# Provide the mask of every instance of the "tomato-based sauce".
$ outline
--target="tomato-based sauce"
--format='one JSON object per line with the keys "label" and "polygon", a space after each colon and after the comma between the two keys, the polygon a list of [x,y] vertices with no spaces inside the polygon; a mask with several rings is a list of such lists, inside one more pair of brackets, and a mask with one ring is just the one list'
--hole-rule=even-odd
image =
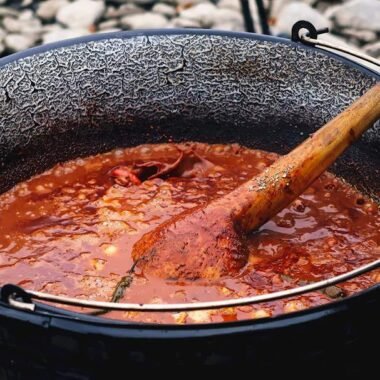
{"label": "tomato-based sauce", "polygon": [[[380,215],[378,205],[335,176],[325,173],[301,196],[258,230],[248,236],[248,262],[239,272],[215,279],[187,279],[163,278],[135,264],[131,254],[134,245],[141,237],[172,217],[222,196],[262,171],[277,158],[276,154],[244,148],[237,145],[212,145],[197,143],[146,145],[123,149],[63,163],[18,185],[0,196],[0,272],[1,284],[12,283],[27,289],[90,300],[144,303],[178,303],[230,299],[288,289],[341,274],[380,258]],[[170,313],[107,312],[104,317],[156,323],[189,323],[230,321],[273,316],[327,303],[335,299],[347,296],[380,282],[380,271],[373,271],[365,275],[322,291],[282,300],[255,305],[217,310]]]}

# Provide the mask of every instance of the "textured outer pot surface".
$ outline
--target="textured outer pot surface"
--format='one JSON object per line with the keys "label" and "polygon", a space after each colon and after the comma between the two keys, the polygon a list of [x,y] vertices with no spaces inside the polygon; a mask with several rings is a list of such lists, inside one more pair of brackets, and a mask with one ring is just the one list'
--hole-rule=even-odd
{"label": "textured outer pot surface", "polygon": [[[0,60],[0,191],[4,191],[18,182],[62,160],[107,150],[117,146],[129,146],[148,142],[196,140],[210,142],[238,142],[250,147],[286,152],[360,96],[380,78],[375,74],[342,58],[283,40],[252,35],[198,31],[153,31],[148,32],[104,34],[38,48]],[[28,373],[29,378],[42,378],[48,368],[51,375],[78,378],[95,377],[110,367],[119,365],[200,364],[251,364],[258,371],[275,371],[297,366],[297,358],[303,358],[304,369],[313,366],[322,373],[326,367],[338,371],[358,371],[366,364],[374,362],[368,342],[379,340],[379,330],[376,324],[380,317],[379,286],[358,296],[319,308],[264,321],[196,327],[139,326],[84,317],[77,318],[75,314],[55,315],[41,311],[33,313],[18,311],[0,304],[0,363],[4,366],[0,376],[18,378],[18,374]],[[334,166],[333,170],[368,194],[380,197],[380,131],[378,126],[368,131]]]}

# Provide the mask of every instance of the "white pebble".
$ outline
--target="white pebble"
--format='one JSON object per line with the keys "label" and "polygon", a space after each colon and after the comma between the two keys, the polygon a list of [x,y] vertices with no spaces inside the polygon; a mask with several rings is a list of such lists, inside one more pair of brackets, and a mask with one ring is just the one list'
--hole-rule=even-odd
{"label": "white pebble", "polygon": [[294,23],[300,20],[305,20],[310,22],[317,28],[331,27],[331,22],[325,16],[321,14],[316,10],[312,8],[308,5],[304,3],[296,2],[292,2],[283,8],[280,12],[277,19],[276,28],[278,32],[290,35],[292,27]]}
{"label": "white pebble", "polygon": [[90,34],[90,32],[86,29],[58,29],[47,33],[43,35],[43,43],[51,43],[57,41],[78,37]]}
{"label": "white pebble", "polygon": [[217,21],[217,7],[210,3],[201,3],[180,12],[180,17],[186,19],[198,21],[202,27],[211,27]]}
{"label": "white pebble", "polygon": [[105,5],[103,1],[87,0],[77,0],[73,2],[59,9],[59,10],[56,16],[57,21],[71,28],[87,28],[94,24],[105,12]]}
{"label": "white pebble", "polygon": [[173,17],[176,15],[176,11],[175,8],[167,4],[163,3],[156,3],[152,8],[152,12],[157,13],[163,15],[167,17]]}
{"label": "white pebble", "polygon": [[39,5],[36,13],[38,17],[44,20],[49,20],[54,19],[58,11],[63,7],[69,4],[70,3],[66,0],[49,0],[39,3]]}
{"label": "white pebble", "polygon": [[166,26],[168,22],[167,18],[162,15],[155,13],[149,12],[145,12],[147,13],[126,16],[121,19],[121,26],[131,29],[157,28],[162,28]]}
{"label": "white pebble", "polygon": [[15,52],[24,50],[31,47],[35,44],[36,40],[35,36],[31,35],[28,36],[20,34],[8,34],[5,38],[5,44],[10,50]]}

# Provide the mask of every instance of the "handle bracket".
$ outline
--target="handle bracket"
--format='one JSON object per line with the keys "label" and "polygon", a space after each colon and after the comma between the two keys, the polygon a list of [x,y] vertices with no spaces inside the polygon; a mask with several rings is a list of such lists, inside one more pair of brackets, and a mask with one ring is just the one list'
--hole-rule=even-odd
{"label": "handle bracket", "polygon": [[[316,47],[316,45],[345,53],[380,67],[380,61],[376,59],[358,51],[342,46],[337,45],[326,41],[318,40],[318,35],[323,34],[329,32],[329,28],[316,29],[314,25],[309,22],[304,20],[300,20],[293,25],[291,33],[291,40],[294,42],[299,42],[309,46]],[[304,29],[308,30],[304,33],[301,33]]]}
{"label": "handle bracket", "polygon": [[308,31],[307,32],[303,34],[312,39],[317,40],[319,34],[329,33],[329,28],[316,29],[314,25],[310,22],[304,20],[300,20],[293,25],[291,33],[291,40],[294,42],[302,42],[306,44],[311,46],[315,46],[316,42],[312,42],[304,41],[301,34],[300,33],[302,29],[306,29]]}

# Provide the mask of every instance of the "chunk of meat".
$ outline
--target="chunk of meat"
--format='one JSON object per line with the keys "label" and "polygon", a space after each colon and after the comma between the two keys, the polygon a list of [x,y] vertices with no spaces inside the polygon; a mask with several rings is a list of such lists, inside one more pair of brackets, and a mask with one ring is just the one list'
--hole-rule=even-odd
{"label": "chunk of meat", "polygon": [[158,178],[164,179],[170,176],[175,177],[190,178],[203,176],[207,176],[207,174],[215,165],[197,153],[193,147],[190,147],[186,149],[181,149],[177,147],[179,155],[173,162],[149,161],[145,162],[135,163],[132,165],[123,165],[112,168],[109,174],[114,179],[117,184],[124,186],[140,185],[143,181]]}
{"label": "chunk of meat", "polygon": [[133,168],[129,168],[128,166],[119,166],[114,168],[110,171],[110,175],[114,178],[116,183],[122,186],[126,186],[139,185],[141,184],[141,181],[138,176],[138,171]]}
{"label": "chunk of meat", "polygon": [[225,208],[212,205],[189,210],[146,234],[134,245],[132,255],[138,266],[144,271],[163,278],[193,280],[201,278],[211,280],[217,279],[226,275],[230,276],[237,273],[247,263],[248,253],[243,234],[237,232]]}

